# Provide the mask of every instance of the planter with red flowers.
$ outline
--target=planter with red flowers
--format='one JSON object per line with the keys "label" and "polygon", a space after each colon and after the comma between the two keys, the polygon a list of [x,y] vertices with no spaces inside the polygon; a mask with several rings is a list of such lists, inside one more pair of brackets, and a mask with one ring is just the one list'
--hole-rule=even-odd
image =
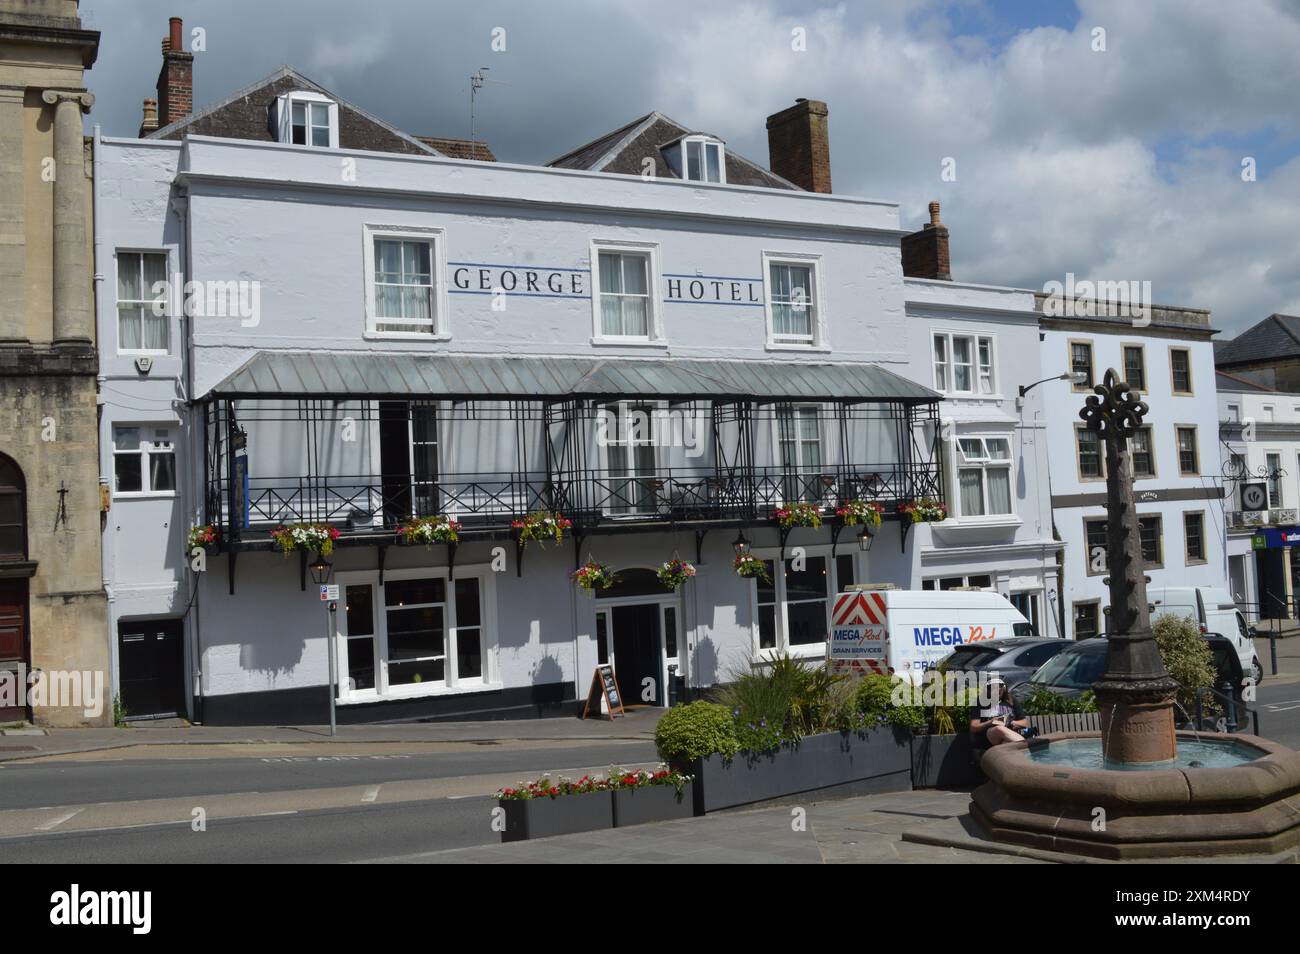
{"label": "planter with red flowers", "polygon": [[773,520],[784,529],[799,527],[819,528],[822,524],[821,508],[817,504],[809,503],[793,503],[776,508],[773,513]]}
{"label": "planter with red flowers", "polygon": [[546,511],[534,511],[523,518],[512,521],[511,526],[521,547],[526,547],[529,542],[536,541],[543,546],[548,541],[559,543],[563,541],[565,533],[572,527],[572,522],[558,513]]}
{"label": "planter with red flowers", "polygon": [[754,578],[761,579],[770,585],[772,583],[772,579],[763,560],[748,553],[736,555],[733,562],[733,567],[737,575],[743,578]]}
{"label": "planter with red flowers", "polygon": [[271,531],[271,535],[275,548],[286,554],[298,550],[318,553],[323,556],[327,556],[333,552],[335,541],[340,537],[340,530],[327,524],[300,523],[291,525],[282,525]]}
{"label": "planter with red flowers", "polygon": [[873,529],[879,527],[882,521],[883,507],[878,503],[859,500],[854,500],[846,503],[836,510],[836,514],[846,527],[862,525]]}
{"label": "planter with red flowers", "polygon": [[653,773],[643,769],[627,772],[612,769],[609,783],[613,804],[613,824],[615,828],[641,824],[693,817],[694,806],[689,787],[692,777],[664,767]]}
{"label": "planter with red flowers", "polygon": [[593,559],[589,560],[570,575],[574,583],[589,593],[610,588],[617,582],[617,578],[610,567]]}
{"label": "planter with red flowers", "polygon": [[403,543],[410,545],[422,544],[427,547],[436,543],[451,544],[457,543],[459,538],[460,523],[444,515],[434,516],[414,519],[396,528],[396,532]]}
{"label": "planter with red flowers", "polygon": [[501,833],[503,843],[609,828],[613,827],[613,805],[607,779],[585,776],[576,781],[546,777],[499,790],[496,794],[505,817],[505,827]]}
{"label": "planter with red flowers", "polygon": [[212,525],[200,525],[191,528],[187,536],[186,554],[192,554],[195,549],[205,549],[218,544],[220,537],[219,531]]}
{"label": "planter with red flowers", "polygon": [[690,563],[681,559],[675,558],[662,564],[657,573],[657,577],[660,583],[667,589],[674,591],[678,590],[687,580],[695,576],[697,572],[696,567]]}
{"label": "planter with red flowers", "polygon": [[910,516],[912,523],[929,522],[940,522],[946,519],[948,515],[948,509],[942,502],[927,497],[908,503],[900,504],[897,512]]}
{"label": "planter with red flowers", "polygon": [[607,778],[588,775],[576,780],[546,777],[498,790],[496,796],[505,813],[506,826],[502,833],[502,842],[508,842],[689,817],[695,812],[690,787],[694,778],[663,765],[654,771],[612,768]]}

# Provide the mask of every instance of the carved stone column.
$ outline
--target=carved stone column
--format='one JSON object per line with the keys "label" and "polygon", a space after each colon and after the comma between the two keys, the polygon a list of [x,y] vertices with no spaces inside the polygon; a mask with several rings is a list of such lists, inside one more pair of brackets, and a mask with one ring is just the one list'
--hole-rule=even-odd
{"label": "carved stone column", "polygon": [[55,107],[54,128],[55,166],[53,234],[53,271],[54,343],[56,347],[89,348],[92,342],[93,318],[91,303],[91,275],[88,226],[86,210],[88,194],[83,143],[82,113],[93,105],[93,96],[86,92],[47,90],[42,93],[42,101]]}
{"label": "carved stone column", "polygon": [[1145,573],[1127,441],[1137,432],[1148,409],[1111,368],[1079,414],[1090,430],[1097,432],[1105,447],[1107,466],[1107,568],[1109,573],[1110,615],[1106,669],[1094,688],[1101,712],[1103,753],[1110,762],[1143,763],[1173,760],[1177,751],[1172,701],[1177,687],[1166,671],[1150,626]]}
{"label": "carved stone column", "polygon": [[24,89],[17,87],[0,87],[0,346],[25,343],[29,337],[26,310],[25,188],[26,178],[23,166],[23,109]]}

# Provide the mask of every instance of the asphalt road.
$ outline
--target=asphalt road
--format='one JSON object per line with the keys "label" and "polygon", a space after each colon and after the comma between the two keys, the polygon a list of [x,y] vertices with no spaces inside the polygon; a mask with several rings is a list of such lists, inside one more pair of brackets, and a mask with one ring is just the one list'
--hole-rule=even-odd
{"label": "asphalt road", "polygon": [[651,742],[581,744],[563,748],[484,748],[480,751],[431,754],[273,756],[249,758],[176,758],[157,760],[112,759],[79,761],[37,760],[0,763],[0,810],[252,792],[284,792],[352,785],[372,785],[402,780],[443,779],[471,776],[511,775],[512,782],[529,775],[570,767],[604,767],[657,762],[655,747]]}

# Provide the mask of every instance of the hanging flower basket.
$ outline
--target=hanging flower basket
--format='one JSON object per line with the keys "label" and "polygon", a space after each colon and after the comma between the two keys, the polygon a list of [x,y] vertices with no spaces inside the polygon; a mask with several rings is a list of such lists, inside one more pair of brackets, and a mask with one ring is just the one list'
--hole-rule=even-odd
{"label": "hanging flower basket", "polygon": [[883,507],[877,503],[858,500],[853,500],[838,508],[836,513],[845,526],[856,526],[863,525],[875,528],[880,526],[882,519]]}
{"label": "hanging flower basket", "polygon": [[607,589],[618,582],[611,568],[592,559],[571,573],[571,578],[580,587],[588,592],[592,592],[598,589]]}
{"label": "hanging flower basket", "polygon": [[444,515],[430,517],[418,518],[396,528],[396,532],[406,544],[422,544],[428,547],[435,543],[456,544],[459,538],[460,523]]}
{"label": "hanging flower basket", "polygon": [[537,541],[543,545],[548,540],[558,543],[562,542],[565,532],[572,527],[572,522],[560,514],[546,511],[536,511],[521,519],[512,521],[511,525],[521,545],[525,547],[531,541]]}
{"label": "hanging flower basket", "polygon": [[282,525],[271,532],[275,547],[286,554],[296,550],[315,551],[325,557],[333,552],[335,540],[339,539],[340,531],[336,528],[326,524],[299,523],[287,526]]}
{"label": "hanging flower basket", "polygon": [[657,576],[660,582],[665,588],[675,591],[679,589],[687,580],[696,575],[697,571],[694,565],[677,557],[662,564],[657,572]]}
{"label": "hanging flower basket", "polygon": [[733,564],[735,572],[743,578],[759,578],[770,584],[772,580],[764,561],[757,557],[749,554],[735,556]]}
{"label": "hanging flower basket", "polygon": [[782,528],[801,527],[819,528],[822,524],[821,508],[817,505],[809,503],[795,503],[774,509],[773,518]]}
{"label": "hanging flower basket", "polygon": [[187,536],[186,554],[191,553],[195,548],[204,549],[219,542],[220,535],[214,525],[200,525],[191,528]]}
{"label": "hanging flower basket", "polygon": [[910,515],[912,523],[927,522],[940,522],[946,519],[948,515],[947,507],[941,502],[928,497],[898,506],[898,513]]}

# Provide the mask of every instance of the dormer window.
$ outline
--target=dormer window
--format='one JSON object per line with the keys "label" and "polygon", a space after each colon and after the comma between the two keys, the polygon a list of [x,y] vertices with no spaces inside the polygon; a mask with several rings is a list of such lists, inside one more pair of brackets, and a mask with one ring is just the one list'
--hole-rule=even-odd
{"label": "dormer window", "polygon": [[277,117],[278,139],[283,143],[323,148],[338,148],[338,130],[337,103],[318,93],[303,91],[281,94],[277,100]]}
{"label": "dormer window", "polygon": [[693,135],[684,137],[664,148],[665,160],[676,175],[685,180],[704,182],[726,183],[724,152],[724,145],[721,140],[705,135]]}

